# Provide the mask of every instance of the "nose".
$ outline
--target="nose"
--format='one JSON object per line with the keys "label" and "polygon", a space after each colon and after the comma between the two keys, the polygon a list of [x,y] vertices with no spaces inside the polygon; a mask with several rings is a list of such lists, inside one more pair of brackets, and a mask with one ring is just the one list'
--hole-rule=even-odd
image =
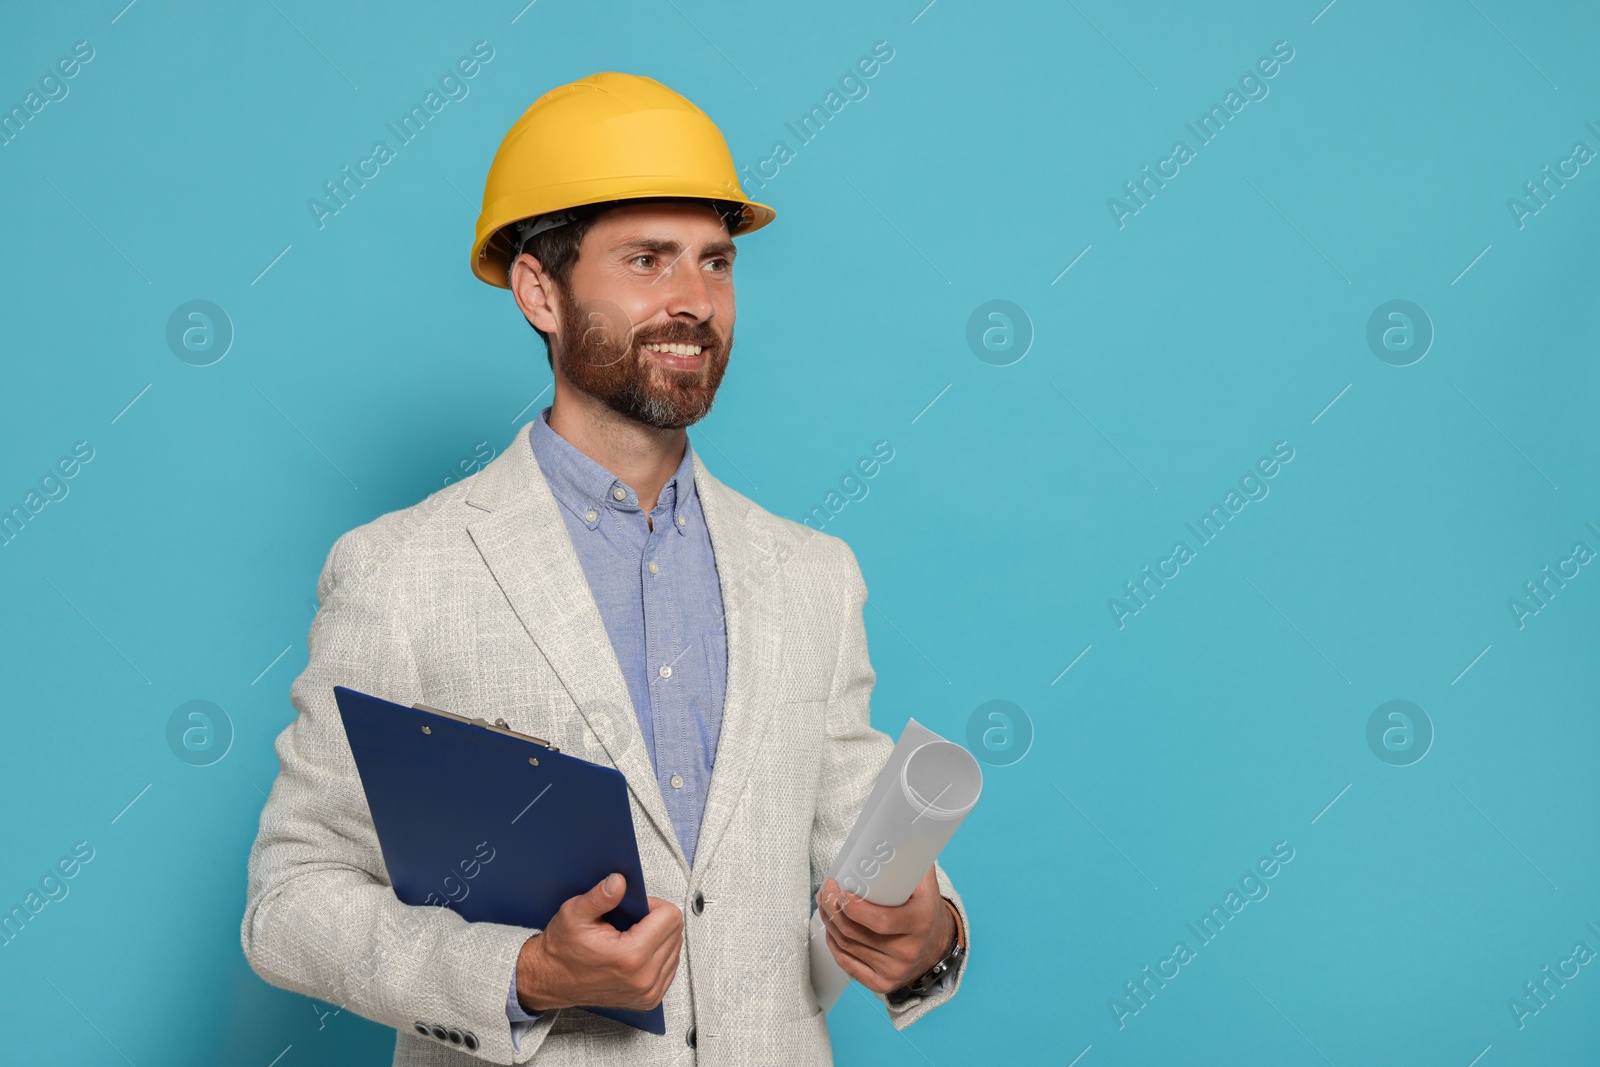
{"label": "nose", "polygon": [[697,323],[709,321],[715,314],[715,307],[710,288],[703,274],[692,261],[693,257],[685,255],[672,265],[662,283],[667,289],[666,312],[675,319]]}

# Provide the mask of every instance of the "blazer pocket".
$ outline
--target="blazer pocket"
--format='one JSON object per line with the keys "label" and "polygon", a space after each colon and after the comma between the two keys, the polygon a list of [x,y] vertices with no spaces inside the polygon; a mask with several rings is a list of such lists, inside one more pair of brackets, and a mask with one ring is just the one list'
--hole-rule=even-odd
{"label": "blazer pocket", "polygon": [[827,701],[829,694],[829,680],[817,678],[813,676],[797,676],[787,674],[779,678],[772,695],[776,704],[798,704],[823,703]]}

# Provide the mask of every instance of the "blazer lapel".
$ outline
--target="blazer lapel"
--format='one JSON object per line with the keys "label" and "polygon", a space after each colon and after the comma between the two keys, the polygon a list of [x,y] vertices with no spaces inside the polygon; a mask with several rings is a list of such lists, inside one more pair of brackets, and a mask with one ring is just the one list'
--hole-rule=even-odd
{"label": "blazer lapel", "polygon": [[528,442],[531,423],[524,426],[511,446],[476,477],[466,503],[487,513],[466,526],[475,546],[527,632],[549,663],[624,777],[633,793],[686,871],[688,865],[661,796],[621,668],[556,502]]}
{"label": "blazer lapel", "polygon": [[703,867],[726,829],[774,711],[767,694],[776,682],[775,671],[779,661],[780,619],[783,597],[781,578],[767,526],[757,522],[756,508],[710,475],[696,450],[694,454],[695,484],[712,542],[722,596],[727,637],[728,673],[722,719],[708,796],[696,845],[696,867]]}

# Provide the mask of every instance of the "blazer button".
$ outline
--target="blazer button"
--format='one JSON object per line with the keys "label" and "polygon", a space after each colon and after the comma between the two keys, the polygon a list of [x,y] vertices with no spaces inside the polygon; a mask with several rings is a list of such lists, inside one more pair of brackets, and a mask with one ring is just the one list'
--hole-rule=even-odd
{"label": "blazer button", "polygon": [[467,1030],[464,1034],[464,1047],[471,1051],[476,1051],[479,1047],[479,1041],[473,1032]]}
{"label": "blazer button", "polygon": [[689,1047],[693,1048],[697,1047],[697,1042],[696,1027],[691,1024],[686,1036],[686,1042]]}
{"label": "blazer button", "polygon": [[454,1045],[461,1045],[463,1042],[463,1035],[458,1029],[452,1028],[447,1031],[447,1036],[450,1043]]}
{"label": "blazer button", "polygon": [[702,892],[696,891],[692,900],[692,909],[695,915],[701,915],[704,909],[705,900]]}
{"label": "blazer button", "polygon": [[414,1029],[423,1036],[431,1036],[430,1031],[427,1025],[419,1020],[414,1023]]}
{"label": "blazer button", "polygon": [[441,1041],[448,1041],[448,1033],[445,1028],[436,1025],[431,1028],[431,1033],[434,1038]]}

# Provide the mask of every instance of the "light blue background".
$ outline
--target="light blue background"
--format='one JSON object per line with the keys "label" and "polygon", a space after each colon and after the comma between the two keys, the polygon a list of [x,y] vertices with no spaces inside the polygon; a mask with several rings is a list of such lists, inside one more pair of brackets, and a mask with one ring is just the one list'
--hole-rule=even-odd
{"label": "light blue background", "polygon": [[[5,210],[0,508],[10,509],[80,439],[97,455],[0,555],[6,697],[0,906],[17,904],[57,858],[87,840],[96,856],[0,955],[5,1061],[158,1064],[387,1064],[392,1032],[261,982],[238,948],[246,865],[327,549],[344,530],[423,498],[482,440],[502,451],[550,379],[540,346],[509,298],[466,269],[482,181],[503,132],[543,90],[602,69],[651,74],[692,98],[721,124],[739,166],[752,165],[879,40],[895,58],[762,190],[778,221],[740,243],[738,347],[714,414],[690,433],[717,475],[776,514],[800,518],[880,439],[896,456],[825,528],[853,545],[869,584],[876,725],[896,736],[909,715],[956,739],[985,700],[1015,700],[1037,735],[1022,761],[988,769],[983,801],[944,857],[973,914],[975,951],[959,997],[901,1035],[853,991],[830,1018],[840,1064],[1581,1064],[1600,1056],[1600,966],[1590,964],[1520,1030],[1506,1002],[1581,941],[1600,951],[1596,696],[1600,569],[1591,563],[1520,630],[1506,602],[1580,540],[1600,550],[1595,423],[1600,164],[1589,164],[1519,229],[1505,203],[1581,140],[1600,150],[1595,8],[1545,2],[1124,4],[817,3],[753,9],[704,1],[318,5],[295,0],[218,4],[111,1],[12,10],[0,39],[0,103],[15,103],[83,39],[96,55],[0,154]],[[496,55],[427,129],[320,231],[305,204],[480,40]],[[1270,887],[1120,1030],[1108,1003],[1280,840],[1296,850]],[[1280,440],[1295,459],[1122,630],[1106,605]],[[1106,206],[1280,41],[1295,58],[1120,231]],[[223,306],[238,336],[220,363],[194,368],[166,347],[168,315],[193,298]],[[1424,360],[1394,368],[1366,347],[1367,316],[1392,298],[1419,303],[1437,332]],[[1367,748],[1367,717],[1390,698],[1417,702],[1437,732],[1423,761],[1395,768]],[[220,763],[188,766],[166,744],[168,715],[193,698],[225,708],[236,737]],[[1036,335],[1025,359],[993,367],[967,348],[968,315],[994,298],[1021,305]]]}

